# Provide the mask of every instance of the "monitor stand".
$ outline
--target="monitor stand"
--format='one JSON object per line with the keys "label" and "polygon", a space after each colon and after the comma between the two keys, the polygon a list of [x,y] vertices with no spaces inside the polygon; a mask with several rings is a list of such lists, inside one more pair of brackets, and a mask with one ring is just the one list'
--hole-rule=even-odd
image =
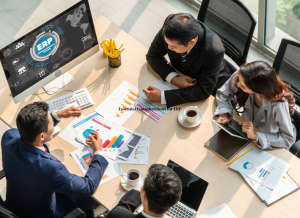
{"label": "monitor stand", "polygon": [[43,87],[47,94],[51,95],[53,94],[68,84],[74,80],[74,77],[70,75],[70,74],[66,72],[67,73],[65,73],[54,80]]}

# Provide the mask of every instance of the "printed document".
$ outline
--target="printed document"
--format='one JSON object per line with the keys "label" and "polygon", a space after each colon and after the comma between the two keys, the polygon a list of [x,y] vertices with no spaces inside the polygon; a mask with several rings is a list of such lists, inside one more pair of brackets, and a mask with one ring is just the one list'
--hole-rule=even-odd
{"label": "printed document", "polygon": [[250,149],[248,148],[254,148],[250,152],[238,159],[230,165],[230,169],[231,168],[247,176],[251,179],[263,185],[264,185],[273,190],[275,189],[279,181],[285,174],[289,169],[292,166],[271,154],[267,152],[249,145],[247,145],[243,150],[242,154]]}
{"label": "printed document", "polygon": [[[135,101],[134,105],[148,115],[153,119],[156,121],[158,121],[170,111],[168,110],[166,104],[162,104],[159,102],[153,102],[149,101],[144,93],[142,93],[140,97]],[[154,86],[162,91],[178,89],[177,87],[173,85],[168,82],[164,82],[163,80],[159,80]]]}

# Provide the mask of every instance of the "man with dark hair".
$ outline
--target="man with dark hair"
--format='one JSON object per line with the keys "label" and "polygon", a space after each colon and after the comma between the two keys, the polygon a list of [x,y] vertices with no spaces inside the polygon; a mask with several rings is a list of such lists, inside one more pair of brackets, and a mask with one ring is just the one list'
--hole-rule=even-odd
{"label": "man with dark hair", "polygon": [[[202,23],[195,19],[192,15],[183,13],[169,15],[165,21],[162,28],[155,37],[146,56],[148,63],[160,76],[164,80],[180,88],[175,90],[162,91],[152,86],[143,90],[145,94],[150,101],[159,102],[166,104],[168,108],[183,103],[200,101],[208,98],[211,94],[215,94],[217,89],[225,83],[230,76],[230,71],[223,59],[225,51],[222,41],[216,34]],[[170,60],[170,65],[164,57],[167,53]],[[184,74],[179,76],[174,69]]]}
{"label": "man with dark hair", "polygon": [[[123,196],[118,204],[105,218],[135,218],[151,218],[164,217],[166,212],[167,211],[180,200],[181,195],[182,191],[182,186],[181,181],[179,177],[173,170],[166,166],[159,164],[153,164],[149,169],[143,185],[140,192],[135,190],[131,190]],[[143,211],[138,215],[132,214],[136,209],[142,202],[143,207]]]}
{"label": "man with dark hair", "polygon": [[50,154],[49,149],[46,143],[52,140],[54,128],[62,118],[77,117],[81,116],[81,110],[73,106],[61,111],[55,111],[50,115],[48,112],[49,106],[43,102],[36,102],[23,107],[17,116],[16,122],[18,129],[10,129],[3,135],[1,144],[2,148],[2,154],[3,168],[6,176],[7,182],[6,204],[14,213],[20,217],[41,218],[62,218],[76,208],[80,208],[87,213],[87,217],[94,217],[92,209],[100,205],[90,197],[96,190],[108,164],[107,160],[102,155],[102,141],[98,133],[92,133],[86,143],[93,147],[94,155],[88,171],[84,177],[80,177],[70,173],[62,163],[57,158]]}

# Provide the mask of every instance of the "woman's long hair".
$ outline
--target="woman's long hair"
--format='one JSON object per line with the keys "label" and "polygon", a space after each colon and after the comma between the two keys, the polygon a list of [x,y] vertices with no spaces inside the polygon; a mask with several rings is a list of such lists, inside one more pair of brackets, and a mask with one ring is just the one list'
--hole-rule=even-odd
{"label": "woman's long hair", "polygon": [[[235,79],[235,84],[238,90],[234,95],[237,99],[238,107],[237,109],[243,108],[248,98],[249,94],[245,92],[240,88],[237,85],[239,81],[239,74],[244,78],[245,85],[252,91],[259,94],[263,95],[268,101],[273,102],[283,102],[288,101],[290,115],[292,120],[292,116],[294,112],[295,99],[292,91],[291,90],[291,86],[283,82],[278,76],[275,70],[268,63],[261,61],[255,61],[242,66],[241,67]],[[245,112],[245,108],[243,111],[238,111],[242,113]]]}

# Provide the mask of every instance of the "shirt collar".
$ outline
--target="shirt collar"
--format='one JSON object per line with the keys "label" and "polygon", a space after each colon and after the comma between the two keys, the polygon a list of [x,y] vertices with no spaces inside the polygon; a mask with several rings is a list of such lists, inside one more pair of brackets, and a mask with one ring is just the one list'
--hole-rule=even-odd
{"label": "shirt collar", "polygon": [[[157,218],[159,217],[154,217],[149,215],[143,211],[141,213],[144,217],[149,218]],[[161,218],[167,218],[165,216]]]}
{"label": "shirt collar", "polygon": [[196,44],[198,39],[198,35],[196,39],[196,40],[192,47],[188,50],[187,49],[187,54],[189,54],[192,49]]}
{"label": "shirt collar", "polygon": [[45,151],[45,148],[43,147],[35,147],[43,151]]}

